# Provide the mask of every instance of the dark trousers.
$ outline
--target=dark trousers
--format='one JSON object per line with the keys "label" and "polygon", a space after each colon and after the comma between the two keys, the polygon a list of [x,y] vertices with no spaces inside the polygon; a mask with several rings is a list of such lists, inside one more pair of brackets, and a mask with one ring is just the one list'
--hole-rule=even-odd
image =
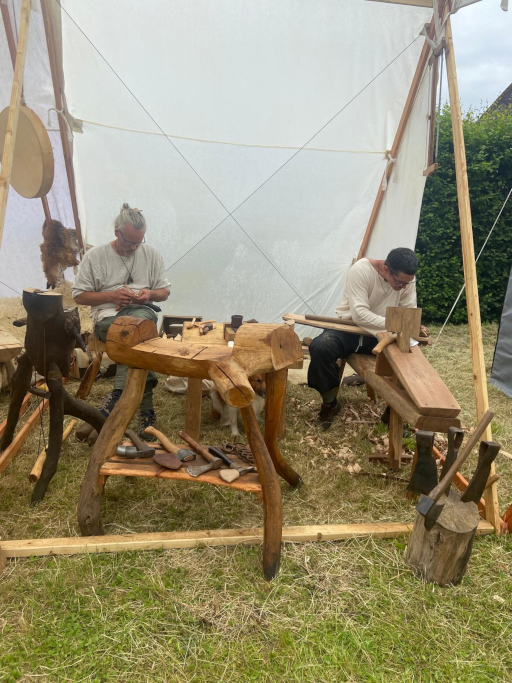
{"label": "dark trousers", "polygon": [[311,360],[308,372],[308,386],[323,394],[338,387],[340,383],[340,369],[336,361],[340,359],[345,359],[353,353],[369,354],[378,342],[374,336],[364,336],[333,330],[324,330],[318,337],[314,338],[309,347]]}

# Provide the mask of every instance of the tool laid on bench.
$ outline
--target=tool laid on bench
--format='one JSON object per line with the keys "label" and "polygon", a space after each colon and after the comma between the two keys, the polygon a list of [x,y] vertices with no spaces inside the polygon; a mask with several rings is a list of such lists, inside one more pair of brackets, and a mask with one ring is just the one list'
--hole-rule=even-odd
{"label": "tool laid on bench", "polygon": [[158,440],[168,453],[173,454],[176,458],[182,462],[188,462],[196,459],[196,454],[193,450],[181,448],[181,447],[172,443],[163,433],[151,426],[145,429],[145,433],[149,434]]}
{"label": "tool laid on bench", "polygon": [[433,454],[434,436],[433,432],[417,430],[416,435],[416,440],[417,454],[416,463],[409,483],[407,487],[407,491],[417,494],[427,495],[438,485],[437,465]]}
{"label": "tool laid on bench", "polygon": [[201,456],[207,460],[208,464],[206,465],[195,467],[187,467],[188,474],[193,477],[198,477],[209,471],[219,469],[223,467],[224,461],[220,458],[213,455],[204,447],[197,443],[194,439],[181,430],[178,435],[187,443],[189,444],[196,454]]}
{"label": "tool laid on bench", "polygon": [[231,483],[240,477],[246,474],[256,472],[256,467],[249,465],[239,465],[234,462],[224,453],[220,449],[213,447],[209,447],[209,453],[212,455],[222,459],[223,461],[230,469],[226,470],[222,469],[219,474],[221,478],[228,483]]}
{"label": "tool laid on bench", "polygon": [[155,454],[155,448],[150,446],[138,437],[133,430],[127,429],[125,433],[135,446],[127,446],[121,445],[117,447],[117,455],[123,457],[132,459],[137,458],[152,458]]}
{"label": "tool laid on bench", "polygon": [[461,497],[461,502],[473,502],[478,503],[487,484],[492,464],[500,451],[501,445],[494,442],[483,441],[480,445],[478,463],[472,478],[470,481],[466,490]]}
{"label": "tool laid on bench", "polygon": [[439,516],[443,508],[443,504],[438,504],[439,499],[448,489],[456,473],[464,463],[469,455],[492,420],[494,416],[493,412],[487,411],[465,445],[455,461],[445,475],[441,482],[428,495],[422,495],[415,509],[425,518],[424,523],[426,530],[431,530]]}
{"label": "tool laid on bench", "polygon": [[[457,458],[458,452],[462,444],[464,437],[464,430],[454,427],[450,427],[447,434],[448,442],[447,452],[440,476],[440,480],[442,480]],[[449,486],[447,492],[449,491]]]}

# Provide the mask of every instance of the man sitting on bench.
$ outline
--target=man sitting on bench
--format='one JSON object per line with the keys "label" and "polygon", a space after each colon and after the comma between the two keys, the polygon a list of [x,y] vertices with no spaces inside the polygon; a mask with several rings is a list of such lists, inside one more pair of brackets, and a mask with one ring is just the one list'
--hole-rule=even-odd
{"label": "man sitting on bench", "polygon": [[418,266],[417,258],[413,251],[407,248],[392,249],[385,260],[363,258],[352,265],[348,272],[342,304],[335,310],[341,320],[350,320],[369,333],[368,336],[333,330],[325,330],[310,343],[311,361],[308,372],[308,385],[319,392],[322,398],[322,403],[318,418],[324,429],[328,429],[341,408],[335,394],[340,382],[338,359],[346,359],[352,353],[370,354],[378,341],[374,335],[385,330],[385,316],[387,307],[399,307],[416,308],[416,298],[415,277]]}
{"label": "man sitting on bench", "polygon": [[[156,323],[157,317],[155,310],[160,311],[150,302],[159,302],[167,300],[170,290],[170,285],[166,277],[163,258],[155,248],[145,243],[146,223],[141,210],[132,208],[125,203],[114,223],[115,240],[87,251],[81,262],[75,282],[72,288],[72,296],[77,304],[90,306],[95,335],[104,343],[110,326],[117,316],[129,316],[149,319]],[[155,372],[149,371],[144,393],[138,414],[138,433],[140,438],[146,439],[145,428],[156,424],[156,416],[153,407],[153,390],[158,382]],[[110,414],[120,397],[126,381],[128,370],[127,366],[118,364],[113,390],[105,399],[100,409],[106,417]]]}

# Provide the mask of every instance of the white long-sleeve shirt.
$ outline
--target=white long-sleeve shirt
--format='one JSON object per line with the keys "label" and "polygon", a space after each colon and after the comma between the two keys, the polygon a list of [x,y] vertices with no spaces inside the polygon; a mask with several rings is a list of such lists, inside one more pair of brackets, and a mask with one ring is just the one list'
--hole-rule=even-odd
{"label": "white long-sleeve shirt", "polygon": [[372,335],[385,330],[385,316],[387,307],[399,307],[416,308],[417,304],[415,284],[411,284],[396,292],[388,282],[379,275],[368,259],[363,258],[353,264],[348,272],[342,304],[334,310],[341,319],[351,320]]}

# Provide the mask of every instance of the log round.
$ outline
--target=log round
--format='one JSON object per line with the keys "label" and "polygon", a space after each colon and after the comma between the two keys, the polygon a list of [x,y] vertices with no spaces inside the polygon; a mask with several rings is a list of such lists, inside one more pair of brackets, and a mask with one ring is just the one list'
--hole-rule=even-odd
{"label": "log round", "polygon": [[441,586],[459,584],[465,573],[470,557],[474,539],[480,518],[477,505],[473,503],[461,503],[459,492],[451,491],[448,497],[443,496],[438,503],[444,503],[443,511],[430,531],[425,528],[424,517],[417,513],[404,561],[413,568],[416,574],[426,582],[436,583]]}

